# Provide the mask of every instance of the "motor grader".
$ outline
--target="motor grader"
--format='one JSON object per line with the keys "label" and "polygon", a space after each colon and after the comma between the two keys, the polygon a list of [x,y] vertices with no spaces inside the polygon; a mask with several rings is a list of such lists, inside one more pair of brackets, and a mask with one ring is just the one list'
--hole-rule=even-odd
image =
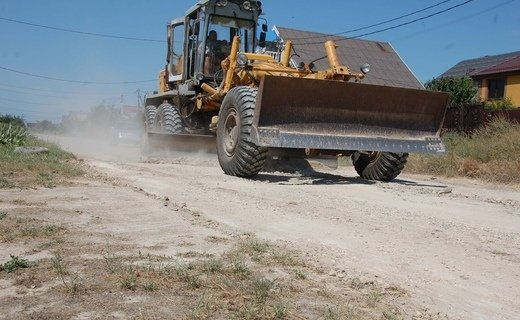
{"label": "motor grader", "polygon": [[330,66],[327,70],[314,70],[311,64],[303,64],[295,68],[291,66],[292,41],[286,41],[279,57],[260,53],[265,45],[267,26],[258,22],[262,10],[260,1],[224,0],[201,0],[182,17],[171,21],[167,27],[167,64],[159,75],[159,91],[146,96],[143,120],[146,133],[143,142],[145,149],[162,145],[158,141],[168,141],[182,150],[196,146],[203,141],[215,144],[219,163],[225,174],[242,177],[252,177],[259,173],[268,159],[288,156],[301,158],[331,156],[350,156],[359,175],[365,179],[388,181],[397,177],[404,167],[409,153],[443,153],[446,149],[439,138],[448,98],[446,94],[413,89],[363,84],[367,65],[362,68],[363,72],[355,72],[340,63],[336,51],[336,44],[331,41],[324,42],[324,50]]}

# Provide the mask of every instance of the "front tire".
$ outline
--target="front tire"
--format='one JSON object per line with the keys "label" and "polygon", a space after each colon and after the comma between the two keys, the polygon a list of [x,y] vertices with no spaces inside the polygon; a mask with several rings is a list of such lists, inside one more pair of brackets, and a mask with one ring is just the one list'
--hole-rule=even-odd
{"label": "front tire", "polygon": [[219,114],[219,119],[217,127],[217,154],[220,165],[224,172],[229,175],[243,177],[251,177],[256,175],[262,168],[266,160],[268,149],[265,147],[258,146],[252,142],[251,137],[252,124],[256,98],[257,93],[257,89],[242,86],[231,89],[227,94],[222,104]]}
{"label": "front tire", "polygon": [[369,180],[390,181],[396,178],[401,172],[403,170],[408,158],[408,153],[377,152],[365,153],[355,152],[352,156],[353,164],[357,173],[363,178]]}

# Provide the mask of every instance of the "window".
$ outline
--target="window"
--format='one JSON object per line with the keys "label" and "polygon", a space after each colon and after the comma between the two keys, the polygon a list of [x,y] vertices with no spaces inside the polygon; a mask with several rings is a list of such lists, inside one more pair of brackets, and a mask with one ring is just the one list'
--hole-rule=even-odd
{"label": "window", "polygon": [[239,51],[246,52],[253,52],[255,24],[254,21],[213,15],[210,18],[208,29],[208,35],[205,44],[205,49],[199,47],[199,55],[203,55],[204,67],[204,75],[213,75],[221,70],[221,61],[230,54],[231,46],[234,36],[238,36],[241,38]]}
{"label": "window", "polygon": [[183,23],[179,23],[168,26],[168,54],[167,58],[168,66],[167,64],[169,81],[180,80],[183,68],[182,64],[183,46],[183,41],[185,32],[185,28]]}
{"label": "window", "polygon": [[497,78],[493,79],[489,79],[488,82],[488,99],[500,99],[504,97],[505,79],[506,78]]}

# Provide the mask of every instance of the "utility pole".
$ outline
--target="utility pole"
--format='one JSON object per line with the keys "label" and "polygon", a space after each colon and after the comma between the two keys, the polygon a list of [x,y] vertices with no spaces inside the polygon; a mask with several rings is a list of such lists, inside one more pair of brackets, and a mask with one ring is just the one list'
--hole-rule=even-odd
{"label": "utility pole", "polygon": [[137,89],[136,92],[137,93],[138,107],[142,107],[141,106],[143,103],[141,95],[141,90],[139,89]]}

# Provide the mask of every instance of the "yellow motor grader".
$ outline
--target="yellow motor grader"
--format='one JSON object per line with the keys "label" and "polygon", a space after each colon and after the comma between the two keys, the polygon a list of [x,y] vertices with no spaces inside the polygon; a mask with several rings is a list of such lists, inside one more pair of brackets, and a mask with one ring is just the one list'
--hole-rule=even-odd
{"label": "yellow motor grader", "polygon": [[367,66],[362,67],[363,72],[354,72],[339,62],[334,41],[326,41],[324,45],[330,68],[316,72],[311,66],[303,64],[297,68],[291,67],[292,43],[286,40],[280,57],[258,53],[265,44],[267,26],[258,24],[261,7],[260,0],[201,0],[181,18],[175,19],[167,26],[168,42],[167,64],[159,76],[159,91],[146,97],[144,110],[145,146],[153,146],[164,140],[195,147],[200,141],[208,140],[216,146],[219,163],[226,174],[243,177],[252,177],[260,172],[269,156],[289,155],[298,157],[333,156],[351,156],[355,169],[365,179],[388,181],[394,179],[403,170],[409,152],[432,153],[443,153],[445,148],[439,136],[443,121],[448,98],[447,94],[422,90],[366,84],[362,83]]}

